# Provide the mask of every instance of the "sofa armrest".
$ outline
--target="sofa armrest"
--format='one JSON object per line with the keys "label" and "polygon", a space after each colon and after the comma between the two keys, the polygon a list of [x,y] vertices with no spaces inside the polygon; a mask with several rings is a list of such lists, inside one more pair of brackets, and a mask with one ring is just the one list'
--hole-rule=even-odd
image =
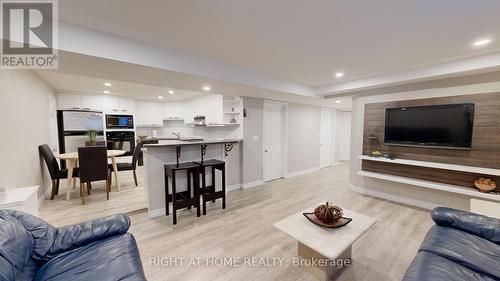
{"label": "sofa armrest", "polygon": [[51,248],[44,257],[50,259],[60,253],[84,246],[96,241],[127,233],[130,226],[130,221],[129,217],[123,214],[115,214],[117,215],[108,216],[91,221],[59,228],[57,229],[54,241]]}
{"label": "sofa armrest", "polygon": [[500,244],[500,220],[482,215],[450,208],[439,207],[432,210],[432,219],[440,226],[450,227],[470,233],[488,240],[498,244]]}

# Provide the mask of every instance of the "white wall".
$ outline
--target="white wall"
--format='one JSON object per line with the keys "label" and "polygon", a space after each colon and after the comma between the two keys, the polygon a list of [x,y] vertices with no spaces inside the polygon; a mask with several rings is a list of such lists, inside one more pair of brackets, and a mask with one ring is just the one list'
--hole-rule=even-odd
{"label": "white wall", "polygon": [[351,160],[350,181],[356,191],[393,200],[426,208],[432,208],[436,206],[448,206],[467,210],[469,207],[469,197],[412,186],[406,185],[375,179],[366,178],[356,175],[361,169],[361,161],[357,156],[362,154],[364,118],[364,108],[366,104],[372,103],[438,97],[500,92],[500,82],[492,82],[488,83],[472,84],[463,86],[418,90],[380,95],[353,98],[352,125],[351,150]]}
{"label": "white wall", "polygon": [[288,110],[287,114],[288,118],[287,143],[287,174],[297,173],[303,171],[319,168],[320,129],[321,117],[321,108],[312,106],[297,104],[288,104]]}
{"label": "white wall", "polygon": [[350,153],[351,131],[351,112],[337,111],[336,118],[335,134],[336,138],[335,143],[335,153],[337,161],[346,161],[350,160]]}
{"label": "white wall", "polygon": [[1,133],[0,142],[2,161],[0,161],[0,185],[8,187],[20,187],[40,185],[39,196],[43,195],[44,189],[41,178],[41,167],[38,149],[38,145],[51,143],[49,120],[50,116],[49,109],[49,96],[55,96],[54,90],[31,71],[25,70],[0,70],[0,129]]}

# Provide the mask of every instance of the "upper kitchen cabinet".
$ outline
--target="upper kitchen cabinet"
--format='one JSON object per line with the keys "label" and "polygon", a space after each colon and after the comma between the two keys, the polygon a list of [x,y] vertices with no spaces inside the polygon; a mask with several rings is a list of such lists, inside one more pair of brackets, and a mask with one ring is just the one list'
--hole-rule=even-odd
{"label": "upper kitchen cabinet", "polygon": [[121,97],[119,101],[120,107],[120,111],[123,113],[127,113],[131,114],[135,112],[135,101],[134,99]]}
{"label": "upper kitchen cabinet", "polygon": [[135,122],[137,127],[154,127],[163,125],[163,104],[159,103],[151,102],[139,101],[136,102],[135,115]]}
{"label": "upper kitchen cabinet", "polygon": [[223,99],[222,95],[211,94],[209,95],[199,97],[186,101],[185,106],[185,123],[188,124],[193,122],[195,116],[205,116],[205,118],[207,125],[212,124],[223,124]]}
{"label": "upper kitchen cabinet", "polygon": [[105,95],[102,98],[103,110],[107,112],[120,113],[120,97],[117,96]]}
{"label": "upper kitchen cabinet", "polygon": [[102,111],[103,108],[102,103],[102,97],[97,95],[82,95],[81,98],[81,105],[82,109],[87,110],[91,110]]}
{"label": "upper kitchen cabinet", "polygon": [[184,108],[182,103],[176,102],[168,102],[163,104],[163,119],[166,120],[183,120],[184,118]]}
{"label": "upper kitchen cabinet", "polygon": [[60,109],[82,109],[82,102],[81,95],[72,94],[58,93],[58,98],[57,102],[59,110]]}

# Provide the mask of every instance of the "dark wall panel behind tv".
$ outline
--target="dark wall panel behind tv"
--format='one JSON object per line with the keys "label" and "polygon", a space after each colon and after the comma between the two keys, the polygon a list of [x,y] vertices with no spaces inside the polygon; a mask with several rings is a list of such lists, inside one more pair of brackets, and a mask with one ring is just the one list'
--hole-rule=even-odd
{"label": "dark wall panel behind tv", "polygon": [[[435,162],[483,167],[500,169],[500,93],[489,93],[485,94],[480,94],[424,99],[420,99],[390,102],[367,104],[365,107],[364,134],[363,155],[370,155],[370,144],[367,138],[368,135],[373,134],[378,137],[379,143],[374,145],[374,149],[393,155],[399,158]],[[471,150],[455,150],[435,148],[396,146],[384,144],[385,114],[385,109],[391,108],[434,105],[457,104],[462,103],[471,103],[475,104],[474,121],[474,125]]]}

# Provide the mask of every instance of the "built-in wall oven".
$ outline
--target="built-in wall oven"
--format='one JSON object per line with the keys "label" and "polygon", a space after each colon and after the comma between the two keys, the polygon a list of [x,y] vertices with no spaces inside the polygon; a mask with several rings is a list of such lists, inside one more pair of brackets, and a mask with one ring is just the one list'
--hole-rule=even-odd
{"label": "built-in wall oven", "polygon": [[106,117],[106,129],[134,129],[134,120],[132,115],[119,115],[107,114]]}
{"label": "built-in wall oven", "polygon": [[127,152],[123,156],[132,156],[135,149],[135,131],[106,131],[106,136],[107,146],[108,150],[123,150]]}

